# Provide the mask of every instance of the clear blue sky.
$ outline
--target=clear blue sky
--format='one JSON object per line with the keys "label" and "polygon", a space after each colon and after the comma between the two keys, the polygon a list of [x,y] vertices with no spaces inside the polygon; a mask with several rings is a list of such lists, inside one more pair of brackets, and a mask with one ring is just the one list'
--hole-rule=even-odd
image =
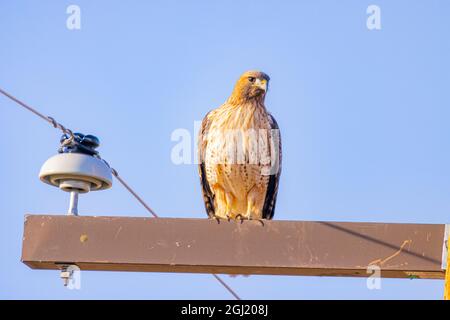
{"label": "clear blue sky", "polygon": [[[205,218],[196,165],[174,165],[170,158],[172,131],[178,128],[193,130],[194,120],[201,120],[207,111],[220,105],[228,96],[237,77],[247,69],[261,69],[271,76],[271,88],[266,103],[280,124],[284,150],[283,171],[275,219],[296,220],[360,221],[440,223],[450,222],[450,104],[449,91],[450,69],[449,21],[450,3],[444,0],[398,1],[127,1],[0,1],[0,86],[76,131],[98,135],[102,142],[101,153],[151,205],[161,216]],[[120,298],[129,299],[230,298],[229,294],[209,275],[96,272],[82,272],[82,290],[65,290],[56,271],[33,271],[20,262],[24,213],[65,213],[68,205],[68,195],[42,183],[36,177],[43,162],[56,152],[60,135],[58,131],[5,98],[0,97],[0,178],[0,298]],[[330,278],[258,276],[232,278],[223,277],[244,299],[273,298],[441,299],[444,281],[428,280],[382,280],[382,290],[367,290],[365,278]],[[111,190],[81,196],[80,207],[81,215],[111,215],[148,216],[147,212],[117,182]],[[381,7],[382,30],[370,32],[366,27],[366,7],[375,3]],[[66,7],[75,3],[81,7],[81,30],[70,31],[66,27]]]}

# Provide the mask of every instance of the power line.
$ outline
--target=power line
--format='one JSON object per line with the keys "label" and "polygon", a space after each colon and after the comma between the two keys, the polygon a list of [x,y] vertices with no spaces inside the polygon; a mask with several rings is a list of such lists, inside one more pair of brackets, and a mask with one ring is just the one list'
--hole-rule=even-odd
{"label": "power line", "polygon": [[218,275],[214,274],[212,274],[219,282],[220,283],[234,296],[237,300],[241,300],[241,298],[232,290],[233,289],[229,287]]}
{"label": "power line", "polygon": [[34,114],[53,125],[55,128],[59,128],[60,129],[65,133],[70,133],[70,131],[60,124],[55,121],[54,118],[46,116],[41,113],[35,109],[26,104],[15,97],[11,95],[2,89],[0,87],[0,93],[1,93],[10,99]]}
{"label": "power line", "polygon": [[[70,141],[74,137],[72,131],[56,121],[53,117],[47,116],[44,115],[32,107],[0,88],[0,93],[32,113],[51,124],[54,128],[58,128],[64,133],[69,134],[70,138],[65,141]],[[156,218],[158,218],[158,216],[150,206],[132,189],[124,179],[119,176],[118,171],[111,167],[111,172],[127,191],[129,191],[142,206]],[[215,279],[230,293],[238,300],[242,300],[241,299],[232,288],[227,285],[218,275],[212,274]]]}
{"label": "power line", "polygon": [[152,208],[148,206],[142,198],[125,182],[119,175],[117,171],[113,168],[111,168],[111,171],[112,173],[121,184],[133,195],[137,200],[143,206],[156,218],[158,218],[158,215],[154,212]]}

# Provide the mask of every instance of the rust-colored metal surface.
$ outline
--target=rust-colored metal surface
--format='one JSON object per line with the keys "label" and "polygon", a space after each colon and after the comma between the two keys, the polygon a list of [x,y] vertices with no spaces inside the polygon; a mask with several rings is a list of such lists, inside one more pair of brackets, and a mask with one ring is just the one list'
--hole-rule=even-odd
{"label": "rust-colored metal surface", "polygon": [[77,265],[83,270],[209,273],[291,275],[326,276],[369,276],[368,267],[372,265],[381,267],[381,276],[400,278],[410,277],[443,279],[445,274],[441,267],[445,225],[325,222],[283,221],[266,221],[263,226],[259,221],[231,222],[199,219],[72,216],[38,215],[28,215],[25,219],[22,260],[28,266],[35,269],[58,269],[60,264],[68,263]]}

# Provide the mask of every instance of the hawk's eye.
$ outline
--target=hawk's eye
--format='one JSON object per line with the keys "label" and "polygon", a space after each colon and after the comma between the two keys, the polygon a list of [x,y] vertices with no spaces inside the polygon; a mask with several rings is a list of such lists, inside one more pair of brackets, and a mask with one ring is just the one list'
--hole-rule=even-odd
{"label": "hawk's eye", "polygon": [[256,79],[255,77],[249,77],[248,80],[252,83],[254,83]]}

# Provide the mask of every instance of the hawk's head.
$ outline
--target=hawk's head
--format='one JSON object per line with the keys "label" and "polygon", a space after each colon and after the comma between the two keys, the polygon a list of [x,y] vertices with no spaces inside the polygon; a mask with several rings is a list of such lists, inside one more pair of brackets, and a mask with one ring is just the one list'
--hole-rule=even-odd
{"label": "hawk's head", "polygon": [[248,71],[241,75],[241,76],[237,82],[230,98],[230,100],[239,103],[256,99],[263,101],[266,93],[268,89],[270,79],[268,75],[262,72],[258,71]]}

